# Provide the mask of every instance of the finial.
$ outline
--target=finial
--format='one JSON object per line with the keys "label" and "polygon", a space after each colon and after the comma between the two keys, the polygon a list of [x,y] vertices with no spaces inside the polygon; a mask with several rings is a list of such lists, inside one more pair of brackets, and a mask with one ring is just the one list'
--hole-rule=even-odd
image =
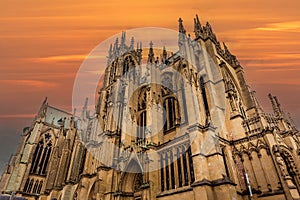
{"label": "finial", "polygon": [[197,24],[201,25],[200,24],[200,21],[198,15],[196,13],[196,19],[195,17]]}
{"label": "finial", "polygon": [[279,113],[282,114],[284,113],[282,112],[280,103],[277,97],[278,96],[274,96],[274,98],[276,105],[277,108]]}
{"label": "finial", "polygon": [[116,37],[115,44],[116,50],[118,47],[119,39],[117,38]]}
{"label": "finial", "polygon": [[42,104],[42,105],[46,105],[47,103],[48,98],[46,96]]}
{"label": "finial", "polygon": [[154,59],[153,43],[152,40],[151,42],[150,40],[149,46],[148,61],[148,63],[153,63]]}
{"label": "finial", "polygon": [[113,55],[112,54],[112,44],[110,44],[109,52],[109,56]]}
{"label": "finial", "polygon": [[150,48],[153,48],[153,42],[151,40],[149,44]]}
{"label": "finial", "polygon": [[134,37],[132,37],[131,40],[130,49],[133,49],[134,47]]}
{"label": "finial", "polygon": [[167,47],[163,46],[163,52],[162,59],[164,64],[167,59],[167,53],[166,48]]}
{"label": "finial", "polygon": [[206,27],[211,28],[211,26],[209,22],[207,22],[206,25]]}
{"label": "finial", "polygon": [[183,25],[183,21],[180,17],[178,21],[179,23],[179,32],[185,34],[186,34],[186,30],[185,30]]}
{"label": "finial", "polygon": [[194,28],[195,36],[198,37],[199,37],[202,32],[203,32],[202,27],[200,21],[198,17],[198,15],[196,15],[196,17],[194,19]]}
{"label": "finial", "polygon": [[230,54],[231,54],[226,44],[224,43],[226,42],[223,42],[223,46],[225,51],[225,53]]}
{"label": "finial", "polygon": [[275,102],[275,98],[271,95],[273,94],[269,94],[268,96],[272,105],[273,110],[276,116],[278,117],[280,114],[277,106]]}
{"label": "finial", "polygon": [[126,36],[126,32],[124,31],[122,32],[121,41],[121,45],[124,45],[125,44]]}

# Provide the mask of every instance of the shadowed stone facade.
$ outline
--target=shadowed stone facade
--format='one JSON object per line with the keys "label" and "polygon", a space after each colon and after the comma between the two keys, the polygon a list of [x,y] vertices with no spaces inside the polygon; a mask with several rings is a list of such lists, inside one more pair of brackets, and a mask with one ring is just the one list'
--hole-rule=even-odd
{"label": "shadowed stone facade", "polygon": [[[126,34],[109,49],[106,69],[94,114],[88,111],[87,101],[79,115],[67,113],[51,106],[45,100],[31,126],[24,129],[21,141],[16,154],[11,159],[1,177],[0,190],[4,196],[12,194],[26,199],[53,200],[167,200],[171,199],[224,200],[260,199],[264,200],[279,199],[299,199],[300,186],[299,133],[290,117],[283,112],[277,97],[269,95],[274,112],[270,114],[264,112],[245,80],[243,69],[235,56],[231,54],[226,45],[221,46],[209,23],[202,27],[197,16],[194,20],[194,39],[187,35],[181,18],[179,22],[178,52],[169,52],[163,47],[158,56],[151,42],[147,52],[148,56],[143,58],[143,52],[141,43],[134,49],[134,39],[128,46],[125,42]],[[146,67],[142,67],[143,59],[146,60]]]}

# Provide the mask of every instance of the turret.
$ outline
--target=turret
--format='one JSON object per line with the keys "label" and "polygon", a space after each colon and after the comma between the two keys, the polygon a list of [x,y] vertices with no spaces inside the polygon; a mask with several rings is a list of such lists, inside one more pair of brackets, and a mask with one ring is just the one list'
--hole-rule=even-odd
{"label": "turret", "polygon": [[272,105],[273,110],[276,117],[278,117],[282,115],[282,113],[279,102],[277,98],[277,97],[271,95],[273,94],[269,94],[268,96]]}
{"label": "turret", "polygon": [[148,61],[147,63],[150,64],[148,63],[153,63],[155,59],[154,56],[153,46],[153,42],[151,41],[149,45]]}
{"label": "turret", "polygon": [[125,45],[126,37],[126,32],[122,32],[121,41],[121,45],[119,46],[124,46]]}
{"label": "turret", "polygon": [[181,55],[181,56],[185,57],[186,53],[185,45],[186,43],[187,38],[186,35],[186,31],[183,25],[183,21],[180,17],[178,21],[179,23],[179,32],[178,43],[179,51]]}
{"label": "turret", "polygon": [[167,59],[167,52],[165,46],[163,47],[162,60],[162,64],[163,62],[164,64]]}
{"label": "turret", "polygon": [[134,37],[131,38],[130,47],[129,46],[130,50],[134,50]]}
{"label": "turret", "polygon": [[179,32],[183,34],[186,34],[186,31],[183,25],[183,21],[180,17],[178,21],[179,23]]}
{"label": "turret", "polygon": [[196,38],[200,36],[201,36],[201,34],[203,31],[200,21],[198,17],[198,15],[196,15],[196,17],[194,19],[194,28],[195,36]]}
{"label": "turret", "polygon": [[83,119],[87,119],[85,118],[90,116],[88,116],[88,98],[86,98],[85,101],[84,105],[82,109],[82,114],[81,118]]}

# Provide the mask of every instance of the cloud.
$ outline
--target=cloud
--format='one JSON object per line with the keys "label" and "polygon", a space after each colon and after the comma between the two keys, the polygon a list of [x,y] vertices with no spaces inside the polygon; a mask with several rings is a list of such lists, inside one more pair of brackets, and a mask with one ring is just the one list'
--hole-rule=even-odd
{"label": "cloud", "polygon": [[264,27],[260,27],[255,29],[255,30],[266,31],[278,31],[295,32],[300,32],[300,21],[288,21],[290,22],[273,23],[268,24]]}
{"label": "cloud", "polygon": [[[78,54],[80,55],[63,55],[53,56],[37,58],[30,58],[26,59],[27,61],[34,62],[56,62],[73,61],[80,61],[84,60],[87,56],[88,55],[82,55]],[[94,58],[92,57],[88,57],[92,59]],[[95,58],[97,58],[96,56]]]}
{"label": "cloud", "polygon": [[0,80],[0,84],[1,84],[18,85],[24,87],[28,86],[32,87],[41,88],[50,88],[58,86],[58,83],[54,83],[52,81],[51,83],[43,81],[35,80]]}

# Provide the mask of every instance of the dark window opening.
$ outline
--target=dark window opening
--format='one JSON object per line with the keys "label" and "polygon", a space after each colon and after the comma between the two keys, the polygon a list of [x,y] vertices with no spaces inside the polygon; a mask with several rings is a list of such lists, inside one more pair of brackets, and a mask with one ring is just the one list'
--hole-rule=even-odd
{"label": "dark window opening", "polygon": [[164,127],[164,131],[170,130],[171,129],[175,127],[176,116],[175,112],[175,99],[173,98],[168,98],[164,100],[163,107],[163,113]]}
{"label": "dark window opening", "polygon": [[206,92],[205,85],[203,77],[200,77],[200,86],[203,100],[204,104],[205,112],[206,112],[206,116],[210,116],[208,102],[207,96]]}

